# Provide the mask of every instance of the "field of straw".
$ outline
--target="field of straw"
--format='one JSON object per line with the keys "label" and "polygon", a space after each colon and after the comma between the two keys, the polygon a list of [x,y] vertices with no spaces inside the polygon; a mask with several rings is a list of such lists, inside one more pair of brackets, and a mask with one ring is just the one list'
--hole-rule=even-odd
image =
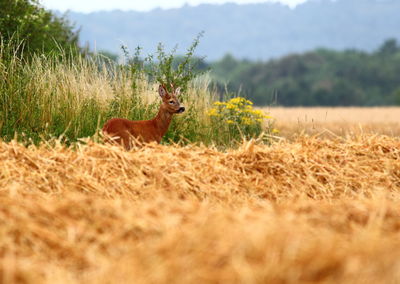
{"label": "field of straw", "polygon": [[268,112],[276,119],[276,123],[275,127],[280,130],[280,133],[283,137],[290,138],[296,137],[303,134],[314,135],[331,138],[337,136],[345,137],[350,136],[368,134],[382,134],[392,136],[400,136],[400,107],[309,107],[293,107],[289,108],[281,107],[263,108]]}
{"label": "field of straw", "polygon": [[15,142],[0,143],[0,283],[318,283],[400,283],[400,140],[394,137],[365,135],[344,139],[298,138],[290,142],[277,142],[270,146],[247,142],[237,149],[223,152],[202,146],[173,146],[151,145],[128,152],[114,146],[91,143],[72,149],[57,144],[26,148]]}

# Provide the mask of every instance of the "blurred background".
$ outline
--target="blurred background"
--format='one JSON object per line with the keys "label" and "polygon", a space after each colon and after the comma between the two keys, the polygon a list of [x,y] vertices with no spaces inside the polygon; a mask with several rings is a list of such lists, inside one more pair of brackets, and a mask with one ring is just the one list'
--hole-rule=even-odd
{"label": "blurred background", "polygon": [[222,87],[234,92],[239,92],[259,105],[306,106],[353,106],[400,105],[400,16],[400,0],[360,0],[236,1],[178,1],[124,1],[71,1],[43,0],[40,4],[60,16],[64,15],[79,33],[79,44],[97,52],[103,53],[116,60],[121,56],[121,44],[132,50],[140,45],[143,57],[155,51],[158,43],[162,42],[168,51],[178,46],[177,54],[182,54],[199,32],[205,31],[195,54],[204,59],[199,68],[210,69],[212,78]]}

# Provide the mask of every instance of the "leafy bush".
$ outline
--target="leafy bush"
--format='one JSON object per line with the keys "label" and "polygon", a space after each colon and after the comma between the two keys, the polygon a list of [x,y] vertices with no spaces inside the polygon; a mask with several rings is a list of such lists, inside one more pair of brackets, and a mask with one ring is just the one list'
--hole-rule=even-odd
{"label": "leafy bush", "polygon": [[[33,53],[42,53],[46,54],[60,51],[60,49],[70,49],[77,50],[78,46],[78,32],[74,30],[73,25],[64,17],[59,17],[48,11],[40,6],[38,0],[6,0],[0,2],[0,36],[6,44],[12,41],[22,42],[25,47],[24,52],[25,55],[30,55]],[[22,53],[22,49],[18,50]]]}
{"label": "leafy bush", "polygon": [[[251,101],[241,97],[235,97],[226,102],[222,102],[218,101],[214,102],[213,107],[208,111],[208,115],[211,119],[214,129],[218,129],[218,135],[222,137],[229,137],[229,140],[233,141],[237,141],[244,137],[248,139],[251,138],[255,138],[261,135],[263,131],[271,132],[272,127],[272,117],[264,113],[263,111],[254,109]],[[266,122],[266,127],[262,127],[264,122]]]}
{"label": "leafy bush", "polygon": [[164,45],[161,43],[158,44],[156,55],[150,54],[142,59],[141,52],[142,49],[139,45],[135,50],[133,56],[131,56],[127,47],[123,46],[121,47],[127,63],[123,68],[128,69],[133,79],[142,78],[144,74],[147,80],[164,85],[171,92],[173,87],[175,88],[180,87],[183,92],[187,90],[190,82],[205,73],[205,70],[201,70],[198,65],[202,62],[202,58],[198,58],[194,56],[196,49],[203,34],[201,31],[197,36],[187,50],[186,54],[183,56],[177,56],[176,54],[177,46],[169,52],[165,51]]}

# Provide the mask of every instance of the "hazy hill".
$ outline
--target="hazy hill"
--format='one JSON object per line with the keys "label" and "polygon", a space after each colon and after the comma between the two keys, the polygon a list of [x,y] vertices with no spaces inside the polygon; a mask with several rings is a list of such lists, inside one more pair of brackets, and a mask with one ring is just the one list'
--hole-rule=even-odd
{"label": "hazy hill", "polygon": [[292,53],[323,47],[338,49],[355,48],[369,51],[375,49],[388,37],[400,39],[400,0],[339,0],[335,1],[325,0],[312,0],[293,9],[283,5],[270,3],[241,5],[232,4],[218,5],[185,6],[179,9],[162,10],[158,9],[147,12],[121,11],[99,12],[87,14],[70,12],[69,17],[81,30],[81,43],[89,42],[92,48],[103,49],[114,52],[119,52],[119,47],[123,43],[133,50],[137,45],[143,46],[146,53],[154,50],[158,42],[163,42],[168,47],[172,47],[176,44],[185,48],[200,31],[205,30],[205,35],[198,50],[199,55],[206,55],[209,60],[217,59],[229,52],[236,57],[254,59],[266,59]]}

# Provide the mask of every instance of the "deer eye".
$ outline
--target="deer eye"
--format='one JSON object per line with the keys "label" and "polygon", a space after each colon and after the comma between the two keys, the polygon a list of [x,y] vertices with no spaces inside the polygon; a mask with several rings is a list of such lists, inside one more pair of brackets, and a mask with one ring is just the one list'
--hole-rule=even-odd
{"label": "deer eye", "polygon": [[169,104],[174,104],[174,102],[175,101],[171,100],[170,99]]}

